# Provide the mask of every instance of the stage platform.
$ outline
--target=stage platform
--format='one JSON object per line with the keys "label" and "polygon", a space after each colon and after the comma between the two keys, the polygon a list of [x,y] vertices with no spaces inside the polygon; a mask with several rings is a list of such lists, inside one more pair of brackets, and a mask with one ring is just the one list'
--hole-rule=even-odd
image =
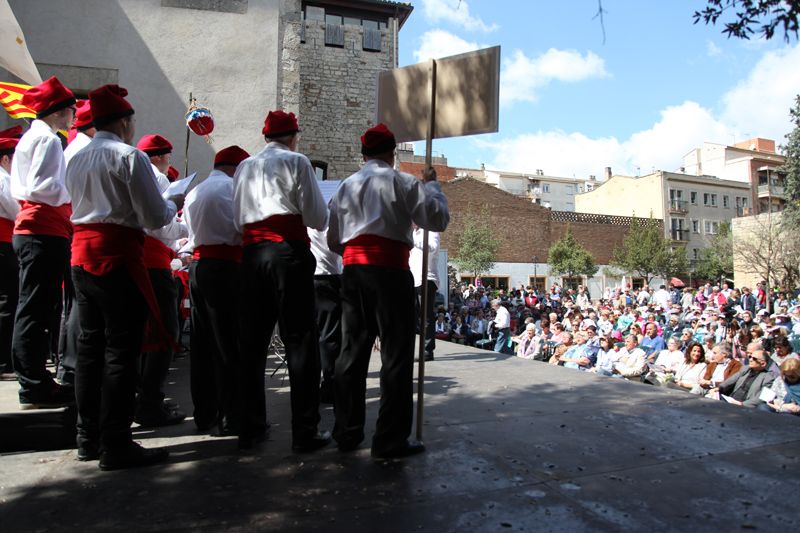
{"label": "stage platform", "polygon": [[[430,532],[559,531],[725,531],[746,529],[788,531],[800,529],[800,512],[793,497],[800,492],[800,418],[748,410],[674,391],[602,377],[439,341],[435,361],[426,364],[425,454],[400,461],[373,461],[368,446],[377,411],[379,355],[373,355],[368,386],[367,441],[358,451],[342,454],[332,445],[313,455],[292,454],[290,447],[288,389],[285,367],[267,380],[268,415],[272,423],[271,439],[250,453],[238,452],[235,439],[197,435],[191,420],[172,428],[135,431],[135,438],[147,446],[169,446],[172,458],[164,465],[128,471],[102,473],[95,463],[77,462],[74,450],[19,451],[29,427],[38,427],[37,441],[41,448],[65,438],[56,421],[66,413],[41,413],[43,427],[34,422],[35,414],[18,414],[15,383],[0,383],[0,444],[15,440],[18,451],[0,456],[0,522],[4,531],[169,530]],[[169,393],[190,412],[188,359],[181,359],[170,373]],[[324,405],[322,429],[333,427],[333,408]],[[276,362],[270,357],[270,374]]]}

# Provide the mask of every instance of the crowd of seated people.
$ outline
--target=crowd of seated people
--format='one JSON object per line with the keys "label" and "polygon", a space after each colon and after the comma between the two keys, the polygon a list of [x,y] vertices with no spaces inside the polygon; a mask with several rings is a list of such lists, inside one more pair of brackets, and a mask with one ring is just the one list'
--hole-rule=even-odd
{"label": "crowd of seated people", "polygon": [[[548,292],[524,286],[510,291],[468,286],[452,293],[449,307],[440,307],[437,321],[444,339],[580,371],[678,389],[697,396],[723,400],[732,404],[783,413],[800,414],[800,309],[796,294],[776,293],[768,296],[762,283],[752,291],[745,287],[740,290],[708,285],[695,289],[661,286],[655,290],[622,288],[610,289],[600,299],[593,299],[582,286],[575,291],[554,285]],[[766,309],[768,297],[772,312]]]}

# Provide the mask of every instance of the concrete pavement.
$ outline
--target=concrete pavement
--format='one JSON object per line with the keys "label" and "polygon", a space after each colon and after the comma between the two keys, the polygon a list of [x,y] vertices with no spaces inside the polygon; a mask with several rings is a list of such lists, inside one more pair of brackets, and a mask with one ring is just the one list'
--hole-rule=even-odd
{"label": "concrete pavement", "polygon": [[[377,411],[379,356],[373,355],[368,386],[367,442],[357,451],[343,455],[332,446],[312,455],[296,455],[290,451],[288,383],[283,370],[267,380],[268,415],[272,423],[271,440],[251,453],[237,452],[235,440],[195,434],[191,421],[175,427],[135,432],[144,446],[167,445],[173,454],[166,465],[128,471],[101,473],[95,463],[76,462],[74,450],[20,452],[0,456],[0,526],[4,531],[141,530],[416,531],[578,531],[601,530],[662,531],[754,529],[770,531],[800,529],[800,514],[793,500],[800,489],[800,418],[752,411],[674,391],[597,376],[456,345],[439,342],[434,362],[426,364],[425,454],[401,461],[377,462],[370,458],[368,445]],[[170,394],[191,412],[188,390],[188,359],[182,359],[171,373]],[[13,383],[0,383],[0,412],[16,409]],[[324,406],[322,428],[332,428],[333,409]]]}

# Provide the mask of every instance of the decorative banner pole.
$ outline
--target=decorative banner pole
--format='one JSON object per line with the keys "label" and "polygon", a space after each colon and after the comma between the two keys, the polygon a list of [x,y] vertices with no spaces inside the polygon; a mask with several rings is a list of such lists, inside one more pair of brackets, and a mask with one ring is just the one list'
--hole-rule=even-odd
{"label": "decorative banner pole", "polygon": [[[187,122],[186,134],[185,153],[185,160],[184,177],[188,176],[189,160],[188,161],[189,154],[190,134],[191,130]],[[192,94],[190,91],[189,96],[189,106],[187,114],[190,112],[195,102]]]}
{"label": "decorative banner pole", "polygon": [[211,112],[208,108],[197,106],[196,100],[190,91],[189,98],[189,106],[185,118],[187,125],[185,156],[185,169],[184,176],[188,175],[189,164],[188,159],[190,132],[191,131],[200,136],[205,137],[207,143],[211,144],[211,140],[210,135],[213,131],[215,126],[213,116]]}
{"label": "decorative banner pole", "polygon": [[[477,51],[382,72],[378,80],[378,101],[376,122],[382,122],[392,130],[398,142],[426,140],[425,177],[432,171],[432,139],[497,132],[499,128],[499,90],[500,46]],[[423,285],[418,369],[416,439],[422,441],[424,391],[424,339],[427,326],[427,281],[428,233],[426,229],[423,235],[422,274]]]}

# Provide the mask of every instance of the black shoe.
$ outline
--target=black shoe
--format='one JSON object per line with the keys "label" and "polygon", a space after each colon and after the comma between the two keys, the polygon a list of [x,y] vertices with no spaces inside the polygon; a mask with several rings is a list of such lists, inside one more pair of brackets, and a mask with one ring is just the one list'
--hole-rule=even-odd
{"label": "black shoe", "polygon": [[353,451],[357,449],[361,443],[361,441],[348,441],[338,442],[337,440],[337,447],[339,451],[345,453]]}
{"label": "black shoe", "polygon": [[100,458],[101,454],[98,445],[90,442],[86,442],[78,445],[77,450],[77,460],[83,462],[97,460]]}
{"label": "black shoe", "polygon": [[182,423],[186,417],[186,413],[177,408],[164,405],[152,411],[137,410],[134,421],[143,427],[158,427],[174,425]]}
{"label": "black shoe", "polygon": [[127,447],[115,450],[106,450],[101,453],[99,464],[100,469],[105,471],[123,469],[143,467],[155,464],[168,459],[169,453],[166,448],[152,448],[148,449],[144,448],[137,443],[131,442]]}
{"label": "black shoe", "polygon": [[61,385],[53,381],[51,388],[48,394],[33,400],[34,401],[20,398],[20,407],[22,410],[43,409],[50,409],[59,408],[75,404],[75,391],[73,387]]}
{"label": "black shoe", "polygon": [[326,431],[324,432],[317,432],[317,434],[309,438],[301,440],[293,440],[292,446],[292,450],[299,453],[308,453],[313,452],[326,446],[331,442],[331,436],[330,432]]}
{"label": "black shoe", "polygon": [[238,440],[238,448],[241,450],[249,450],[253,448],[257,445],[267,440],[269,436],[269,428],[266,429],[254,435],[239,435]]}
{"label": "black shoe", "polygon": [[433,353],[429,352],[426,352],[424,356],[424,360],[427,362],[428,361],[432,361],[434,360],[434,356]]}
{"label": "black shoe", "polygon": [[403,445],[385,450],[380,451],[373,448],[371,452],[372,457],[378,459],[385,459],[402,458],[418,454],[425,451],[424,445],[420,442],[415,441],[411,442],[406,441]]}

